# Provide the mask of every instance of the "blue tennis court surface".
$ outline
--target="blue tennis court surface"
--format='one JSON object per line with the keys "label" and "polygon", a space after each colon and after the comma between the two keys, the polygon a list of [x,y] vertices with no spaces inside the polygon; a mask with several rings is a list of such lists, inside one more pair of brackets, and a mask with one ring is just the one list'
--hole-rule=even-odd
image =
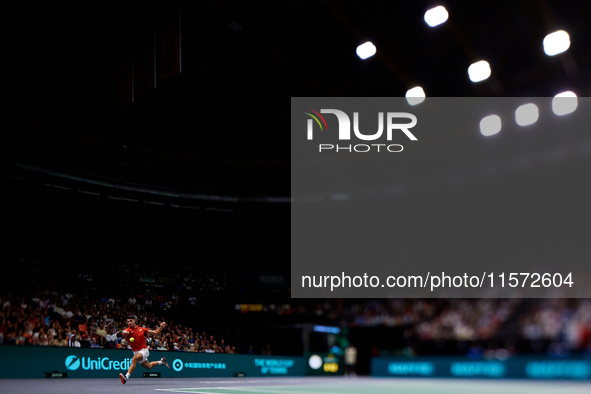
{"label": "blue tennis court surface", "polygon": [[591,393],[591,383],[580,383],[553,381],[505,381],[483,380],[456,380],[386,379],[361,378],[357,379],[341,379],[304,378],[300,379],[290,379],[285,382],[278,381],[272,382],[264,380],[229,381],[223,384],[216,386],[212,383],[211,387],[191,387],[162,389],[158,391],[171,392],[226,394],[241,394],[264,393],[291,394],[384,394],[388,393],[405,394],[421,394],[425,393],[452,394],[472,393],[485,394],[511,394],[540,393],[544,394],[561,393]]}
{"label": "blue tennis court surface", "polygon": [[12,379],[0,381],[1,387],[0,391],[4,393],[24,393],[41,392],[45,394],[92,392],[104,394],[108,393],[147,394],[183,393],[218,394],[251,394],[255,393],[268,394],[392,394],[527,394],[591,394],[591,382],[512,380],[475,380],[423,379],[358,378],[354,379],[340,378],[272,378],[257,379],[241,378],[207,379],[196,378],[190,379],[155,379],[133,378],[125,385],[121,384],[117,376],[112,379],[66,379],[62,380],[40,379],[34,380]]}

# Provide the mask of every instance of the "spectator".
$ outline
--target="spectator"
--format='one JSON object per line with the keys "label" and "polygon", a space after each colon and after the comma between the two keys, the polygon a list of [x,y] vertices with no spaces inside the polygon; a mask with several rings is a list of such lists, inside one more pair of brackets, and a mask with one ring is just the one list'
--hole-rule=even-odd
{"label": "spectator", "polygon": [[79,338],[82,340],[84,340],[88,338],[89,337],[88,330],[88,326],[85,324],[79,324],[78,326]]}
{"label": "spectator", "polygon": [[197,351],[194,340],[193,342],[190,342],[187,350],[190,352],[195,352]]}
{"label": "spectator", "polygon": [[110,323],[107,329],[107,334],[105,337],[106,343],[108,347],[116,347],[118,338],[117,339],[116,329],[115,325],[112,323]]}
{"label": "spectator", "polygon": [[15,340],[15,344],[18,345],[25,345],[26,343],[26,338],[24,334],[23,330],[19,330]]}
{"label": "spectator", "polygon": [[79,337],[76,330],[72,330],[70,335],[68,339],[68,347],[81,347],[81,345],[79,341]]}
{"label": "spectator", "polygon": [[220,342],[219,347],[220,353],[226,353],[226,349],[227,347],[224,339],[221,339]]}
{"label": "spectator", "polygon": [[4,341],[4,344],[9,345],[14,345],[18,344],[15,342],[17,342],[15,334],[12,332],[7,332],[6,337]]}
{"label": "spectator", "polygon": [[48,336],[43,328],[40,328],[40,329],[37,335],[37,339],[36,341],[39,346],[49,346],[50,341]]}
{"label": "spectator", "polygon": [[159,341],[157,348],[157,350],[164,351],[168,351],[170,350],[168,346],[168,342],[165,340],[161,340],[163,341]]}
{"label": "spectator", "polygon": [[30,323],[29,322],[26,326],[26,330],[24,331],[23,335],[25,338],[26,343],[30,343],[32,342],[33,334],[33,325]]}
{"label": "spectator", "polygon": [[98,338],[98,343],[102,346],[104,346],[106,342],[106,338],[107,332],[104,326],[104,323],[101,322],[98,327],[96,331],[96,334]]}
{"label": "spectator", "polygon": [[346,371],[345,375],[348,376],[357,376],[355,368],[356,367],[357,357],[357,350],[351,343],[345,350],[345,359]]}
{"label": "spectator", "polygon": [[101,346],[97,343],[96,338],[92,338],[90,341],[90,347],[93,348],[100,348]]}

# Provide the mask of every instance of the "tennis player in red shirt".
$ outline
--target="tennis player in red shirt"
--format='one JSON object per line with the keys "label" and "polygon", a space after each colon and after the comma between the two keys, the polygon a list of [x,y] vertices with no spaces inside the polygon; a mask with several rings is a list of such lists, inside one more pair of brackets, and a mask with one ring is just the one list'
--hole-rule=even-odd
{"label": "tennis player in red shirt", "polygon": [[129,344],[134,354],[130,366],[126,375],[120,374],[121,383],[125,384],[138,363],[148,370],[158,365],[163,365],[168,368],[170,367],[163,356],[160,361],[148,362],[149,352],[144,336],[144,333],[158,335],[166,325],[166,323],[162,322],[157,330],[153,331],[143,327],[138,327],[134,318],[130,316],[127,320],[128,327],[122,331],[123,336]]}

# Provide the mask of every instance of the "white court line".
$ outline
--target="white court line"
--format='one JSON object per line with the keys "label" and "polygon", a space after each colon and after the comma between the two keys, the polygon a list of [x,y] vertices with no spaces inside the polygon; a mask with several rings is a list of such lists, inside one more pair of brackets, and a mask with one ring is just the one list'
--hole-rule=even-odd
{"label": "white court line", "polygon": [[[269,380],[261,379],[241,379],[237,380],[233,380],[213,381],[198,381],[198,383],[203,383],[222,384],[226,383],[235,384],[252,383],[256,383],[269,382]],[[282,378],[281,382],[284,383],[295,383],[300,382],[300,381],[296,379],[284,380]]]}
{"label": "white court line", "polygon": [[[167,389],[153,389],[158,391],[179,392],[194,392],[194,390],[221,390],[228,389],[228,390],[232,389],[237,390],[242,388],[238,387],[229,387],[223,386],[225,387],[213,387],[193,388],[189,388]],[[243,382],[212,382],[210,381],[206,382],[202,381],[198,383],[245,383]],[[246,388],[251,388],[251,386],[243,386]]]}
{"label": "white court line", "polygon": [[[209,387],[205,388],[195,388],[173,389],[154,389],[159,391],[178,392],[190,393],[203,394],[222,394],[220,393],[212,393],[205,390],[229,390],[253,392],[258,393],[265,392],[273,393],[277,393],[276,389],[264,389],[260,387]],[[292,390],[280,390],[279,393],[302,394],[326,394],[326,392],[299,391]]]}
{"label": "white court line", "polygon": [[[261,392],[280,393],[305,394],[326,394],[326,392],[301,391],[297,390],[288,390],[278,389],[276,385],[274,389],[273,386],[266,386],[272,388],[256,387],[228,387],[224,389],[229,390],[243,391],[261,393]],[[283,385],[278,387],[284,387]]]}
{"label": "white court line", "polygon": [[[268,385],[270,386],[260,387],[245,386],[241,387],[217,387],[195,388],[166,389],[154,389],[159,391],[178,392],[182,392],[193,393],[198,390],[197,394],[221,394],[219,393],[211,393],[206,390],[222,390],[256,392],[260,393],[263,392],[277,393],[278,387],[282,388],[286,386],[278,386]],[[281,390],[280,388],[279,393],[302,394],[326,394],[326,392],[301,391],[297,390]]]}
{"label": "white court line", "polygon": [[176,392],[180,392],[195,393],[195,390],[201,390],[196,394],[221,394],[219,393],[209,393],[204,390],[208,390],[215,389],[213,390],[223,389],[227,389],[227,387],[209,387],[205,388],[192,388],[172,389],[154,389],[158,391]]}

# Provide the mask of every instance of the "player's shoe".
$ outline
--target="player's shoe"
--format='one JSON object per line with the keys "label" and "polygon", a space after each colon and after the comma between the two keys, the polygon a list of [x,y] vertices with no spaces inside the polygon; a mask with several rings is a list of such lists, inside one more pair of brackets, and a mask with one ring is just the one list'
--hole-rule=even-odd
{"label": "player's shoe", "polygon": [[120,376],[119,374],[121,381],[121,383],[124,384],[126,383],[128,379],[125,377],[126,376],[120,373]]}
{"label": "player's shoe", "polygon": [[162,357],[161,359],[162,365],[166,366],[167,368],[171,368],[170,367],[165,358],[166,357]]}

